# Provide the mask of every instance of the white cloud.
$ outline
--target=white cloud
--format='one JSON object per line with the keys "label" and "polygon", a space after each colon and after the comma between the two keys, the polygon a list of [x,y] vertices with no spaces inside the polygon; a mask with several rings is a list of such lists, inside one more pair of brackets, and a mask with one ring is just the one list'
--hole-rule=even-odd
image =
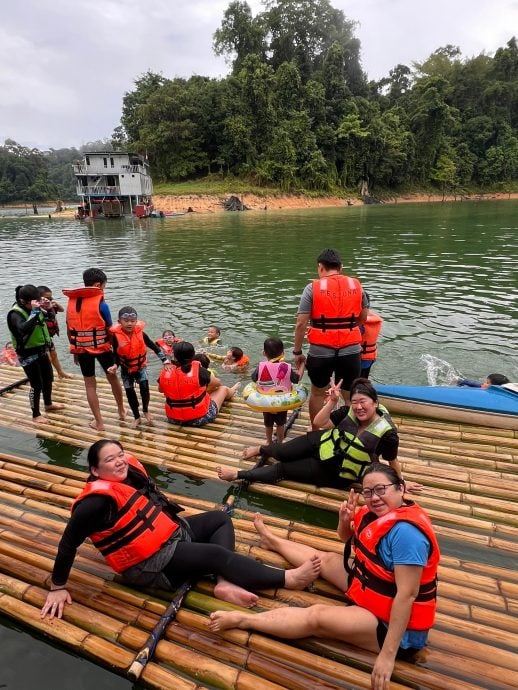
{"label": "white cloud", "polygon": [[[3,8],[0,34],[0,142],[7,136],[28,146],[49,147],[73,146],[110,135],[119,120],[124,92],[131,89],[135,78],[149,69],[169,77],[199,74],[215,77],[227,74],[228,68],[223,59],[212,54],[212,35],[219,25],[229,1],[223,0],[146,0],[22,0]],[[348,19],[358,20],[357,34],[362,44],[362,62],[370,78],[381,78],[396,64],[423,60],[436,48],[449,43],[460,46],[464,56],[493,51],[507,42],[518,25],[518,3],[514,0],[424,0],[331,0],[334,6],[343,10]],[[262,9],[260,0],[248,0],[254,14]]]}

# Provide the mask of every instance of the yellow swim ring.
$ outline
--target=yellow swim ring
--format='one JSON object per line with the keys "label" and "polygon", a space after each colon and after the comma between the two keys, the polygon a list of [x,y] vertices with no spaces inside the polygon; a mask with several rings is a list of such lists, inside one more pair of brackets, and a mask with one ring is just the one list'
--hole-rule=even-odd
{"label": "yellow swim ring", "polygon": [[254,382],[250,382],[244,388],[242,394],[246,404],[254,410],[264,412],[279,412],[291,410],[301,407],[308,397],[308,392],[306,387],[300,383],[292,386],[292,391],[272,394],[267,394],[259,392]]}

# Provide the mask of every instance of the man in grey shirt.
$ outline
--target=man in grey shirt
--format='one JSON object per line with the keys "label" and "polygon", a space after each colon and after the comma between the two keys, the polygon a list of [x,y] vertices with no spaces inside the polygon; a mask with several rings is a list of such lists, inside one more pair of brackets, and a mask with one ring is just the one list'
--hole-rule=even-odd
{"label": "man in grey shirt", "polygon": [[[296,368],[304,361],[312,384],[309,402],[309,410],[311,423],[324,403],[326,390],[332,377],[337,383],[341,381],[342,395],[345,402],[349,401],[349,391],[352,381],[361,374],[361,334],[358,326],[365,321],[368,311],[368,300],[358,280],[342,274],[342,263],[339,253],[332,249],[324,249],[317,258],[318,278],[309,283],[304,290],[301,297],[295,329],[293,354]],[[308,323],[312,320],[308,335],[309,351],[307,358],[303,355],[302,346]]]}

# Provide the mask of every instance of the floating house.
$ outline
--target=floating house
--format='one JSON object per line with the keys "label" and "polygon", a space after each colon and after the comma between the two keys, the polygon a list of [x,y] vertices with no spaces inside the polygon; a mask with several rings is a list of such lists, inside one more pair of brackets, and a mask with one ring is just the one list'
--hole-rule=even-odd
{"label": "floating house", "polygon": [[81,200],[77,215],[78,218],[115,218],[127,215],[148,216],[153,211],[152,200],[153,187],[148,164],[144,157],[133,153],[110,151],[85,153],[82,161],[77,161],[72,165],[77,184],[77,193]]}

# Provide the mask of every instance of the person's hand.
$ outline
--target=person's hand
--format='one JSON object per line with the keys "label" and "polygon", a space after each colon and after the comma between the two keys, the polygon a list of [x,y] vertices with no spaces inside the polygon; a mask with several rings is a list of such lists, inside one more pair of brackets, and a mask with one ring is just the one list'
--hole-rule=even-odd
{"label": "person's hand", "polygon": [[375,662],[371,676],[371,686],[372,690],[389,690],[390,686],[390,680],[396,660],[388,658],[381,651]]}
{"label": "person's hand", "polygon": [[117,364],[115,364],[107,368],[107,373],[111,374],[115,374],[117,371]]}
{"label": "person's hand", "polygon": [[330,400],[335,404],[340,400],[341,394],[341,386],[343,382],[343,378],[337,383],[334,382],[334,378],[331,378],[329,387],[326,393],[326,397]]}
{"label": "person's hand", "polygon": [[50,619],[56,618],[62,618],[65,604],[71,604],[72,600],[71,596],[67,589],[58,589],[60,590],[49,591],[44,605],[41,610],[41,618],[45,618],[48,614]]}
{"label": "person's hand", "polygon": [[405,492],[408,493],[418,494],[422,492],[423,491],[425,487],[421,484],[416,482],[405,482]]}
{"label": "person's hand", "polygon": [[306,357],[303,353],[299,355],[294,355],[294,364],[296,368],[300,367],[301,364],[305,364],[306,362]]}
{"label": "person's hand", "polygon": [[169,362],[168,363],[167,361],[163,363],[164,367],[164,370],[168,372],[172,370],[173,369],[173,365]]}
{"label": "person's hand", "polygon": [[339,521],[348,525],[353,521],[358,503],[360,494],[351,489],[348,496],[347,500],[343,501],[339,509]]}

